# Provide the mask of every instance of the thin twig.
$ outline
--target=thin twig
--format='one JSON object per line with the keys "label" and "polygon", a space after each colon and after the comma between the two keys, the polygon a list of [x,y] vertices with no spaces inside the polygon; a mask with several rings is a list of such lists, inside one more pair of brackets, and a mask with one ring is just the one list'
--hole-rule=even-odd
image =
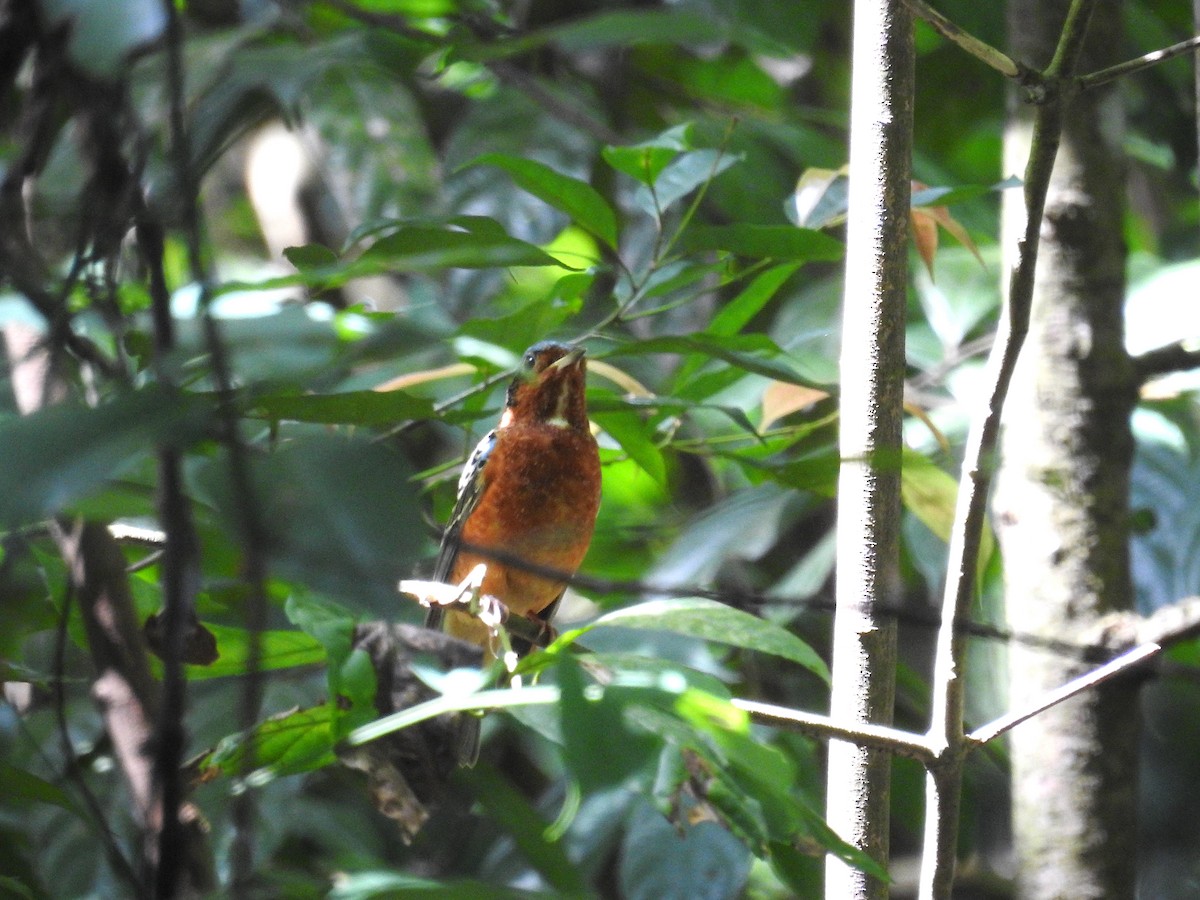
{"label": "thin twig", "polygon": [[966,32],[942,14],[921,0],[905,0],[906,4],[913,13],[932,27],[940,34],[983,63],[1006,77],[1020,80],[1029,76],[1031,72],[1028,68],[1016,62],[1000,51]]}
{"label": "thin twig", "polygon": [[1005,715],[967,735],[966,740],[971,745],[981,745],[987,743],[1025,721],[1038,715],[1054,706],[1083,692],[1094,688],[1121,674],[1152,659],[1163,651],[1164,645],[1151,642],[1140,645],[1108,663],[1045,694],[1032,704],[1024,709]]}
{"label": "thin twig", "polygon": [[734,706],[747,712],[755,722],[824,739],[844,740],[862,747],[886,751],[928,763],[933,760],[935,753],[926,740],[925,736],[886,726],[859,722],[844,724],[835,721],[828,716],[757,701],[734,698],[730,702]]}
{"label": "thin twig", "polygon": [[[969,614],[978,571],[980,549],[1004,403],[1029,325],[1042,221],[1052,173],[1061,138],[1063,107],[1069,95],[1054,91],[1036,108],[1031,149],[1024,178],[1026,224],[995,344],[987,364],[991,385],[983,418],[972,427],[965,452],[950,544],[946,588],[943,600],[943,627],[939,633],[934,663],[930,742],[942,748],[944,762],[930,770],[926,783],[925,845],[921,879],[923,896],[948,897],[952,888],[961,794],[961,761],[967,749],[964,732],[964,666],[966,642],[953,623]],[[1095,0],[1072,0],[1052,62],[1044,74],[1049,82],[1057,82],[1074,71]]]}
{"label": "thin twig", "polygon": [[1076,81],[1082,89],[1090,89],[1107,83],[1118,78],[1144,70],[1165,61],[1200,49],[1200,34],[1168,47],[1148,53],[1134,59],[1079,77]]}
{"label": "thin twig", "polygon": [[[179,187],[184,235],[191,278],[199,287],[199,311],[214,383],[221,440],[227,452],[238,526],[243,547],[245,579],[250,588],[244,614],[248,640],[245,677],[239,718],[243,729],[251,729],[258,719],[263,689],[261,671],[261,635],[266,623],[267,600],[266,595],[265,528],[260,515],[246,451],[239,430],[230,362],[212,309],[212,283],[204,257],[198,196],[198,178],[192,163],[192,155],[184,117],[185,91],[183,61],[183,27],[174,0],[161,0],[167,18],[166,54],[172,160]],[[236,831],[231,856],[231,886],[235,896],[245,893],[254,869],[254,824],[256,817],[256,794],[248,789],[234,798],[232,814]],[[254,769],[253,752],[246,753],[245,772]]]}

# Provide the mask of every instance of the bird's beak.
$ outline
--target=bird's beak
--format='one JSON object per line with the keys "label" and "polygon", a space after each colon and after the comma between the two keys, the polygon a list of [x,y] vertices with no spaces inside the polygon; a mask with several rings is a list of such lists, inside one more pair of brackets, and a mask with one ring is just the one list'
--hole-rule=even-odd
{"label": "bird's beak", "polygon": [[577,346],[570,350],[567,354],[551,364],[550,368],[558,370],[565,369],[575,365],[585,356],[586,352],[585,348],[581,346]]}

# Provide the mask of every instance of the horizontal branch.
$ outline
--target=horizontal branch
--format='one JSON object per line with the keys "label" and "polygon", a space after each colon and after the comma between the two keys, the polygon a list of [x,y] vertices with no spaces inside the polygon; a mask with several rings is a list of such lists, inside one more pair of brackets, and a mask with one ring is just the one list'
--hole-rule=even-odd
{"label": "horizontal branch", "polygon": [[1076,82],[1084,89],[1100,86],[1118,78],[1138,72],[1165,61],[1200,49],[1200,34],[1168,47],[1148,53],[1134,59],[1079,77]]}
{"label": "horizontal branch", "polygon": [[935,761],[936,755],[923,736],[887,726],[862,723],[843,725],[827,716],[756,701],[733,698],[731,704],[748,713],[755,722],[824,739],[839,739],[867,748],[882,750],[915,759],[927,764]]}
{"label": "horizontal branch", "polygon": [[1138,383],[1143,384],[1152,378],[1176,372],[1200,368],[1200,347],[1196,347],[1192,339],[1178,341],[1162,346],[1133,357],[1132,361]]}

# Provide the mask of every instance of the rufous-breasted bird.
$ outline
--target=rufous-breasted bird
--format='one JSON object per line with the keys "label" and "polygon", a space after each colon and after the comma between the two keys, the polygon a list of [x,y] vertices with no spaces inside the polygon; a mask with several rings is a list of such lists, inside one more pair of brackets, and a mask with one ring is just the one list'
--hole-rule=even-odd
{"label": "rufous-breasted bird", "polygon": [[[600,502],[601,476],[597,444],[590,430],[585,401],[585,349],[546,340],[529,347],[507,392],[505,407],[497,426],[480,441],[470,456],[459,479],[456,504],[443,537],[433,580],[458,585],[479,563],[487,566],[479,593],[497,597],[513,616],[525,616],[548,623],[565,591],[565,580],[547,576],[548,570],[568,577],[577,570],[589,547]],[[468,612],[434,606],[425,624],[484,647],[490,653],[488,629]],[[478,747],[478,719],[469,721],[459,752],[462,762],[473,763]],[[496,550],[498,558],[489,557],[485,550]],[[523,569],[521,561],[541,571]]]}

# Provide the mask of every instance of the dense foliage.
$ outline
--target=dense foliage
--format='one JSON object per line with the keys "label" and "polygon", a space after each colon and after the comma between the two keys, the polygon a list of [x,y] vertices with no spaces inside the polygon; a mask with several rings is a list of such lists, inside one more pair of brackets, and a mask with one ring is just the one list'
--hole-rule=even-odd
{"label": "dense foliage", "polygon": [[[752,723],[731,697],[825,709],[836,452],[836,393],[849,25],[845,5],[739,2],[495,4],[473,0],[181,3],[182,38],[156,2],[0,4],[0,176],[3,180],[0,327],[37,326],[57,360],[52,402],[21,405],[4,389],[0,422],[0,677],[10,685],[0,719],[0,895],[116,896],[131,891],[115,855],[137,860],[136,822],[119,760],[91,697],[96,645],[56,533],[80,520],[115,525],[138,623],[160,612],[171,575],[161,542],[164,457],[176,459],[194,539],[196,614],[220,652],[215,663],[187,666],[187,774],[222,883],[236,867],[235,832],[257,838],[256,882],[268,895],[369,897],[438,884],[631,897],[814,896],[826,850],[854,856],[823,826],[821,745]],[[487,716],[483,760],[455,777],[450,796],[409,846],[338,754],[402,723],[374,727],[376,673],[349,639],[356,622],[422,620],[422,610],[395,585],[428,569],[464,454],[497,417],[506,379],[526,346],[549,336],[586,343],[592,364],[588,401],[604,464],[604,497],[592,549],[558,622],[563,636],[526,663],[526,701]],[[930,211],[914,245],[908,345],[910,416],[906,434],[900,724],[925,728],[924,675],[954,496],[955,461],[998,301],[997,202],[1011,175],[1000,164],[1004,85],[922,26],[916,142],[914,206]],[[1195,282],[1197,209],[1187,61],[1178,59],[1131,80],[1131,350],[1200,333],[1185,299]],[[1134,554],[1141,599],[1150,607],[1194,591],[1196,427],[1187,381],[1142,406],[1137,502],[1173,523],[1140,535]],[[986,868],[1003,857],[1003,757],[998,751],[974,760],[962,839]],[[1129,56],[1169,43],[1191,29],[1178,3],[1129,3]],[[1194,776],[1194,755],[1171,733],[1152,741],[1148,797]],[[918,840],[921,773],[898,761],[894,822],[899,857]],[[1002,710],[992,673],[1001,644],[980,640],[971,714]],[[959,24],[1001,45],[1001,10],[988,4],[943,3]],[[978,618],[992,620],[1002,564],[990,543]],[[420,672],[451,704],[489,682]],[[1174,683],[1159,692],[1172,710],[1196,704]],[[185,96],[173,96],[169,59],[180,50]],[[259,807],[252,826],[234,819],[248,789]],[[178,156],[173,114],[182,112],[189,148]],[[1192,668],[1196,650],[1180,647],[1176,662]],[[29,248],[10,236],[28,219]]]}

